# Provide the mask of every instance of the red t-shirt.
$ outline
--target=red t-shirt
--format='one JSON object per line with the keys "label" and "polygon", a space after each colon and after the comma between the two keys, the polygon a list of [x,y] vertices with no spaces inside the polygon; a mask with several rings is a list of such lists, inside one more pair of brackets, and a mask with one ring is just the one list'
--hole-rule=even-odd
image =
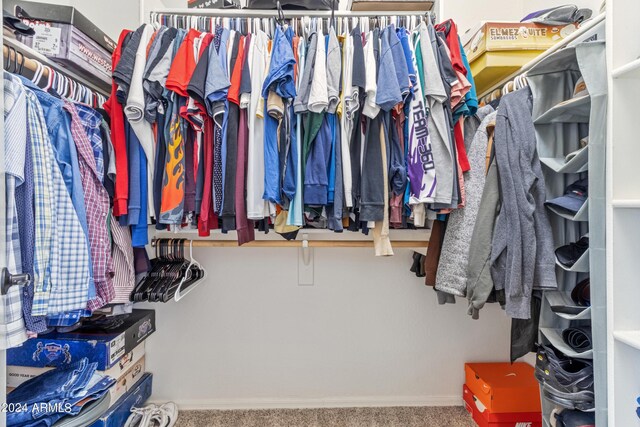
{"label": "red t-shirt", "polygon": [[456,124],[454,128],[454,133],[455,141],[459,164],[461,168],[462,172],[466,172],[471,169],[469,161],[467,156],[464,139],[463,126],[463,121],[461,118]]}
{"label": "red t-shirt", "polygon": [[[127,148],[124,124],[124,118],[123,107],[119,102],[116,95],[117,89],[117,84],[113,80],[110,96],[103,106],[103,107],[110,116],[111,124],[110,130],[112,143],[114,150],[116,169],[113,212],[115,216],[127,215],[128,211],[128,197],[129,193],[128,172]],[[112,67],[115,69],[121,57],[122,45],[125,38],[131,31],[127,30],[123,30],[120,35],[117,46],[112,55]]]}
{"label": "red t-shirt", "polygon": [[436,25],[435,30],[443,32],[446,36],[447,46],[449,47],[451,59],[454,69],[466,76],[467,74],[467,70],[462,60],[462,56],[460,48],[460,42],[458,36],[457,26],[453,20],[450,19],[440,24]]}
{"label": "red t-shirt", "polygon": [[[166,82],[166,88],[175,92],[179,95],[184,97],[188,97],[187,88],[197,64],[194,54],[194,41],[202,34],[198,31],[191,28],[177,51],[168,74]],[[200,51],[203,52],[202,48]]]}

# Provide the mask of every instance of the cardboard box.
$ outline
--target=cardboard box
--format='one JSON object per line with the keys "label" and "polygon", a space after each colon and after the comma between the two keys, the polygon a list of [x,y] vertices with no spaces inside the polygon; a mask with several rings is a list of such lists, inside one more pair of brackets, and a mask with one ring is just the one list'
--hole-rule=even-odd
{"label": "cardboard box", "polygon": [[67,333],[52,333],[28,340],[20,346],[7,350],[7,365],[29,366],[36,367],[53,367],[71,363],[86,356],[90,362],[98,362],[98,370],[104,371],[112,367],[126,354],[130,352],[155,331],[155,311],[136,309],[130,314],[103,318],[101,323],[88,324],[73,332]]}
{"label": "cardboard box", "polygon": [[481,22],[478,26],[466,32],[461,38],[479,94],[483,92],[506,77],[517,71],[524,65],[555,44],[568,36],[578,28],[576,24],[570,24],[562,26],[553,26],[534,23],[506,22]]}
{"label": "cardboard box", "polygon": [[109,390],[112,405],[114,404],[123,396],[134,387],[146,371],[146,365],[145,356],[143,358],[134,363],[125,373],[116,379],[118,381]]}
{"label": "cardboard box", "polygon": [[472,417],[478,426],[483,427],[542,427],[542,416],[540,412],[522,413],[493,413],[484,407],[484,406],[465,384],[463,387],[463,397],[466,410]]}
{"label": "cardboard box", "polygon": [[68,24],[50,23],[38,21],[23,20],[26,24],[31,26],[37,33],[33,36],[18,36],[21,42],[53,60],[70,68],[90,80],[99,79],[106,91],[108,86],[111,82],[112,67],[111,54],[106,50],[102,48],[75,27]]}
{"label": "cardboard box", "polygon": [[556,26],[533,23],[507,22],[481,22],[479,26],[467,33],[464,46],[469,62],[475,61],[478,57],[486,52],[527,50],[544,51],[571,34],[577,29],[577,24],[571,24],[560,26]]}
{"label": "cardboard box", "polygon": [[[143,342],[124,356],[113,366],[109,369],[104,371],[98,371],[99,374],[106,375],[116,379],[121,378],[130,368],[144,357],[145,351],[145,343]],[[17,387],[26,381],[34,377],[42,374],[55,368],[51,367],[45,367],[41,368],[33,367],[9,365],[7,368],[7,387]]]}
{"label": "cardboard box", "polygon": [[107,35],[74,7],[41,2],[18,0],[4,0],[2,7],[22,19],[26,18],[29,21],[37,21],[49,23],[68,24],[73,26],[86,35],[92,40],[108,52],[109,56],[115,49],[117,43]]}
{"label": "cardboard box", "polygon": [[152,373],[145,373],[135,386],[123,396],[114,404],[108,410],[101,418],[90,426],[93,427],[120,427],[124,426],[127,419],[129,417],[131,408],[144,406],[145,402],[151,396],[152,390]]}
{"label": "cardboard box", "polygon": [[541,411],[539,384],[534,375],[534,369],[531,365],[521,362],[513,364],[507,362],[503,363],[471,363],[465,364],[465,376],[466,384],[471,391],[491,413],[536,413]]}
{"label": "cardboard box", "polygon": [[68,6],[63,6],[16,0],[5,1],[5,8],[12,10],[27,25],[31,26],[37,34],[33,36],[18,36],[21,42],[42,54],[82,75],[88,79],[98,79],[107,92],[111,82],[112,66],[111,55],[116,45],[114,41],[105,34],[75,8]]}
{"label": "cardboard box", "polygon": [[433,10],[434,1],[430,0],[412,0],[408,1],[400,0],[353,0],[351,4],[351,11],[375,11],[379,12],[384,11],[410,11],[425,12]]}

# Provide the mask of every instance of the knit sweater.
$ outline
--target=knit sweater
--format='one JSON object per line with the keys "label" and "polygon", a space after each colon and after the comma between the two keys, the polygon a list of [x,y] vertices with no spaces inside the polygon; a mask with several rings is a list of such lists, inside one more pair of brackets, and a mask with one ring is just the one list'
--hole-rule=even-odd
{"label": "knit sweater", "polygon": [[464,208],[455,210],[450,214],[442,248],[440,261],[436,279],[436,290],[442,291],[458,296],[466,296],[467,268],[472,235],[482,195],[485,179],[485,163],[488,140],[487,125],[495,119],[496,114],[491,106],[487,105],[476,112],[481,123],[473,139],[468,154],[468,159],[471,167],[470,171],[464,173],[464,184],[466,195],[466,204]]}

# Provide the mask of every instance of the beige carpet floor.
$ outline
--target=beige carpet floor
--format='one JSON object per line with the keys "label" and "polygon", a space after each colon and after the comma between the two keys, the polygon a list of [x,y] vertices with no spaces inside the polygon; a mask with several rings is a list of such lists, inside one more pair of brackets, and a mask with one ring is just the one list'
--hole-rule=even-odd
{"label": "beige carpet floor", "polygon": [[180,411],[176,427],[475,427],[474,423],[463,407],[386,407],[384,408],[356,408],[249,410],[207,411]]}

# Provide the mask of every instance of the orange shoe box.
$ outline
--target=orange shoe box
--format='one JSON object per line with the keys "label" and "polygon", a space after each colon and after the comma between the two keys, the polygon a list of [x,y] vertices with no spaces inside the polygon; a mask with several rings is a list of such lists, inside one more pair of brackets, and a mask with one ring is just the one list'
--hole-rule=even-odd
{"label": "orange shoe box", "polygon": [[520,413],[493,413],[486,409],[482,403],[473,394],[465,384],[463,387],[463,396],[466,409],[478,426],[483,427],[542,427],[542,416],[540,412]]}
{"label": "orange shoe box", "polygon": [[465,364],[466,385],[469,389],[491,413],[540,413],[541,409],[539,385],[534,376],[534,368],[525,362],[512,363],[469,363]]}

